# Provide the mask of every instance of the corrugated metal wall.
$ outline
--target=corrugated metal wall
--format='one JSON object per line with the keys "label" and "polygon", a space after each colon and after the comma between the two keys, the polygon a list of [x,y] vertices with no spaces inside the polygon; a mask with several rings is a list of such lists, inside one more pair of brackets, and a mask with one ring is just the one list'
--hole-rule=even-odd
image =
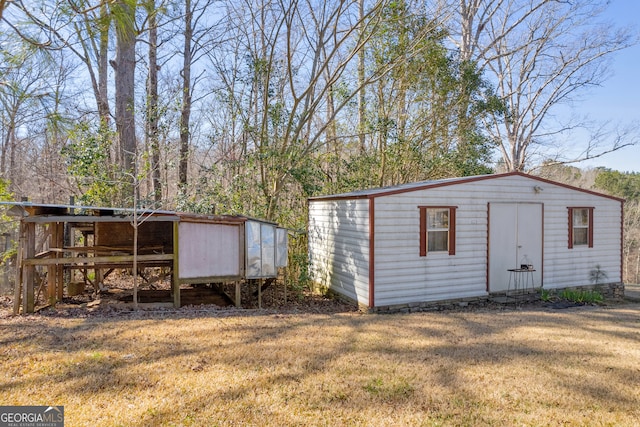
{"label": "corrugated metal wall", "polygon": [[309,234],[308,238],[309,252],[309,267],[312,280],[324,286],[330,286],[333,290],[346,296],[362,304],[368,305],[369,291],[369,218],[368,199],[358,200],[326,201],[316,201],[309,204]]}

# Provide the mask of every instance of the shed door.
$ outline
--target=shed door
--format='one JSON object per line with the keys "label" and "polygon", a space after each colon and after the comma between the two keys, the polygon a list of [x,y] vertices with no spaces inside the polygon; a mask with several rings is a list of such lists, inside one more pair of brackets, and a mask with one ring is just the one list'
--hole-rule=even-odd
{"label": "shed door", "polygon": [[518,268],[524,263],[532,264],[534,268],[533,278],[536,288],[542,285],[542,243],[543,229],[542,204],[532,203],[490,203],[489,242],[489,292],[503,292],[507,290],[510,277],[508,270]]}

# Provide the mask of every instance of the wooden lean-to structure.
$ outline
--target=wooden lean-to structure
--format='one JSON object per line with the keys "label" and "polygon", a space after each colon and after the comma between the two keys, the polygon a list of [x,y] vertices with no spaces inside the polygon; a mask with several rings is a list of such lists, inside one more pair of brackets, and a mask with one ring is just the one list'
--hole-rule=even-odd
{"label": "wooden lean-to structure", "polygon": [[[157,211],[15,202],[7,213],[20,219],[14,304],[14,314],[34,312],[38,290],[43,291],[50,305],[61,301],[69,285],[64,273],[80,269],[85,280],[93,281],[94,289],[102,282],[103,275],[115,269],[128,269],[142,272],[145,268],[158,267],[169,270],[171,274],[171,297],[173,306],[181,307],[180,284],[215,283],[235,283],[235,305],[240,306],[241,285],[248,279],[275,279],[279,268],[287,266],[287,232],[275,224],[242,216],[188,214],[169,211]],[[45,248],[36,254],[37,245]],[[94,271],[90,280],[88,271]],[[47,278],[38,283],[40,277]]]}

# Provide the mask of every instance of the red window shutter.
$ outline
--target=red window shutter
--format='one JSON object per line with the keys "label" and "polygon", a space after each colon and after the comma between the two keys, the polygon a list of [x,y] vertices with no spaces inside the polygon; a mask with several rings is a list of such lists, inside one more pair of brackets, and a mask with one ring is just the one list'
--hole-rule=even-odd
{"label": "red window shutter", "polygon": [[449,255],[455,255],[456,247],[455,248],[456,237],[455,239],[456,231],[456,208],[452,206],[449,210]]}
{"label": "red window shutter", "polygon": [[573,249],[573,208],[568,208],[568,216],[569,214],[568,221],[568,247],[569,249]]}
{"label": "red window shutter", "polygon": [[592,207],[588,208],[589,213],[588,226],[588,246],[589,248],[593,248],[594,226],[593,227],[594,223],[593,217],[594,209],[595,208]]}
{"label": "red window shutter", "polygon": [[426,207],[419,207],[420,214],[419,218],[420,226],[419,234],[420,233],[419,240],[420,238],[419,256],[423,257],[427,255],[427,211]]}

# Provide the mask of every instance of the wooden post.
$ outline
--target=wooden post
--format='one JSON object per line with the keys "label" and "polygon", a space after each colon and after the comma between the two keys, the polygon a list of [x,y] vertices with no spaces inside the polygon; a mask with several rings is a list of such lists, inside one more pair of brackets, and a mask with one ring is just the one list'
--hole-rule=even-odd
{"label": "wooden post", "polygon": [[[48,303],[52,305],[55,304],[57,295],[56,288],[56,284],[58,265],[52,265],[47,267],[47,299]],[[49,248],[56,247],[58,240],[58,228],[57,223],[52,223],[48,224],[50,229],[49,240]],[[57,253],[53,256],[57,258]]]}
{"label": "wooden post", "polygon": [[265,279],[259,279],[258,282],[258,308],[260,309],[262,308],[261,304],[262,300],[262,288],[263,280]]}
{"label": "wooden post", "polygon": [[[94,292],[97,293],[103,289],[103,280],[102,269],[98,268],[94,268]],[[99,230],[98,224],[94,224],[93,231],[93,240],[92,245],[97,246],[99,245],[98,241],[98,237],[97,237]],[[92,256],[99,256],[95,251]]]}
{"label": "wooden post", "polygon": [[173,226],[173,278],[172,289],[174,304],[174,308],[180,308],[181,301],[180,300],[180,295],[179,252],[179,221],[174,221]]}
{"label": "wooden post", "polygon": [[[9,275],[8,260],[7,261],[3,269],[3,284],[2,286],[6,287],[7,291],[10,289]],[[4,251],[5,253],[9,251],[10,249],[10,239],[11,235],[10,234],[6,232],[2,234],[2,237],[4,237]]]}
{"label": "wooden post", "polygon": [[[58,265],[56,270],[57,294],[57,301],[61,301],[63,297],[64,275],[64,265]],[[56,247],[60,248],[64,248],[64,223],[60,222],[56,224],[57,232],[57,236]],[[64,257],[64,254],[57,251],[55,257],[58,259]]]}
{"label": "wooden post", "polygon": [[[88,233],[84,231],[82,231],[83,240],[83,244],[85,248],[89,246],[88,239]],[[86,287],[86,284],[88,276],[88,270],[85,266],[82,271],[83,275],[83,281]],[[85,252],[85,257],[88,257],[88,252]]]}
{"label": "wooden post", "polygon": [[133,219],[133,266],[132,270],[133,276],[133,301],[134,309],[138,309],[138,270],[138,235],[139,227],[137,215],[137,212],[134,208]]}
{"label": "wooden post", "polygon": [[23,261],[24,255],[25,237],[26,229],[25,224],[21,220],[19,227],[18,249],[16,261],[16,278],[14,288],[14,305],[13,314],[15,315],[19,314],[20,310],[22,290],[23,274]]}
{"label": "wooden post", "polygon": [[240,281],[236,281],[235,284],[235,306],[239,308],[241,307],[241,283]]}
{"label": "wooden post", "polygon": [[[63,229],[62,246],[60,247],[68,247],[75,246],[75,232],[70,222],[66,222],[62,224]],[[63,282],[72,282],[74,279],[74,275],[73,270],[67,268],[63,270],[64,274],[63,278],[60,282],[60,286],[58,289],[58,300],[62,300],[63,296]],[[75,197],[70,195],[69,200],[69,204],[71,207],[69,210],[69,215],[75,215],[75,210],[73,207],[75,204]]]}
{"label": "wooden post", "polygon": [[[23,271],[23,313],[33,313],[35,308],[34,281],[35,266],[31,265],[25,265]],[[25,240],[24,259],[32,259],[35,255],[35,248],[36,238],[35,237],[36,223],[25,223],[25,231],[26,233]]]}
{"label": "wooden post", "polygon": [[95,278],[94,280],[95,284],[96,288],[97,286],[96,292],[99,290],[103,290],[104,288],[103,284],[104,278],[102,272],[103,270],[99,268],[95,268],[94,270]]}

